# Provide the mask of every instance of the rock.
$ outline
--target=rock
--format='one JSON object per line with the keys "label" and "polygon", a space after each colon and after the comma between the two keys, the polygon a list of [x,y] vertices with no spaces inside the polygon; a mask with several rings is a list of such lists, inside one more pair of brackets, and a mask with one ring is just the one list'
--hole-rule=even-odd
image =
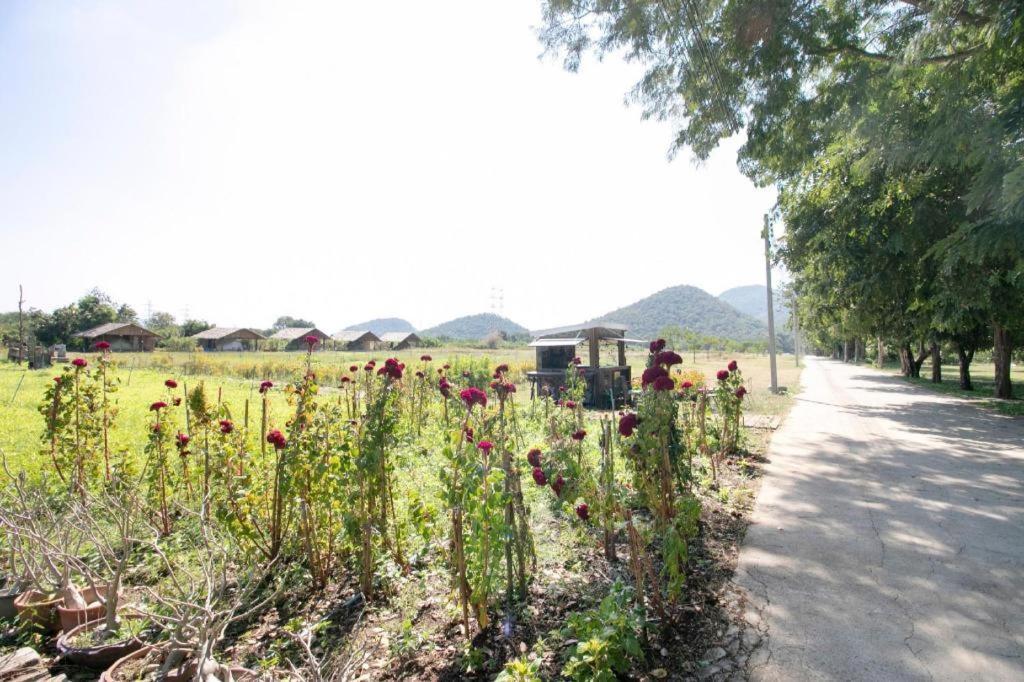
{"label": "rock", "polygon": [[767,663],[770,653],[767,647],[759,647],[749,656],[748,663],[748,667],[756,667]]}
{"label": "rock", "polygon": [[754,649],[761,643],[761,637],[754,629],[747,629],[742,636],[742,642],[743,648],[749,651]]}
{"label": "rock", "polygon": [[706,653],[704,659],[712,662],[717,661],[725,657],[727,654],[726,650],[721,647],[715,647]]}
{"label": "rock", "polygon": [[658,668],[650,671],[651,676],[659,679],[663,679],[667,677],[668,673],[666,669],[662,668]]}
{"label": "rock", "polygon": [[697,674],[698,679],[709,679],[718,674],[722,672],[722,668],[718,665],[710,665],[700,670]]}

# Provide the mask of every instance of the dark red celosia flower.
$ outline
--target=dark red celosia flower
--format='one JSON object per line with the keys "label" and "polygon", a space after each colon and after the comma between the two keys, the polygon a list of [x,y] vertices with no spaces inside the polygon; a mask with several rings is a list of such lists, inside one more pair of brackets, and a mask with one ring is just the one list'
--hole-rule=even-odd
{"label": "dark red celosia flower", "polygon": [[577,356],[572,359],[572,364],[578,366],[582,364],[582,361],[580,357]]}
{"label": "dark red celosia flower", "polygon": [[357,372],[359,368],[358,365],[351,365],[349,369],[350,372],[355,373]]}
{"label": "dark red celosia flower", "polygon": [[442,376],[439,381],[438,387],[440,392],[445,398],[449,398],[451,394],[451,385],[446,378]]}
{"label": "dark red celosia flower", "polygon": [[467,370],[465,371],[463,371],[462,374],[463,378],[470,378],[471,375],[469,371]]}
{"label": "dark red celosia flower", "polygon": [[627,413],[620,418],[618,429],[620,435],[627,437],[632,436],[638,425],[638,416],[634,413]]}
{"label": "dark red celosia flower", "polygon": [[310,371],[306,373],[305,378],[308,381],[313,382],[316,380],[316,376],[315,372]]}
{"label": "dark red celosia flower", "polygon": [[576,401],[571,400],[567,400],[563,402],[563,406],[568,409],[575,409],[577,405]]}
{"label": "dark red celosia flower", "polygon": [[547,481],[546,475],[543,471],[539,466],[535,466],[532,471],[532,475],[533,479],[538,486],[542,486],[546,485]]}
{"label": "dark red celosia flower", "polygon": [[560,473],[556,478],[551,484],[551,486],[557,496],[561,497],[560,496],[565,484],[565,481]]}
{"label": "dark red celosia flower", "polygon": [[507,393],[516,393],[516,385],[510,382],[508,382],[503,385],[503,390]]}
{"label": "dark red celosia flower", "polygon": [[678,354],[673,351],[660,351],[655,358],[655,363],[669,367],[684,362]]}
{"label": "dark red celosia flower", "polygon": [[442,369],[447,370],[451,369],[450,368],[450,364],[446,364],[448,363],[444,364]]}
{"label": "dark red celosia flower", "polygon": [[234,428],[233,423],[229,420],[220,420],[219,423],[221,433],[225,434],[229,434],[233,432]]}
{"label": "dark red celosia flower", "polygon": [[584,440],[586,436],[586,431],[582,429],[578,429],[580,430],[575,431],[572,435],[573,440],[579,442]]}
{"label": "dark red celosia flower", "polygon": [[645,387],[652,383],[657,379],[661,377],[667,377],[668,375],[667,371],[662,366],[655,365],[644,370],[642,377],[642,386]]}
{"label": "dark red celosia flower", "polygon": [[493,390],[497,390],[498,389],[500,385],[498,381],[493,381],[489,383],[489,387]]}
{"label": "dark red celosia flower", "polygon": [[692,382],[687,380],[687,381],[682,382],[681,387],[683,390],[688,389],[693,387],[693,383]]}
{"label": "dark red celosia flower", "polygon": [[415,376],[419,379],[423,379],[425,378],[425,374],[421,371],[416,371]]}
{"label": "dark red celosia flower", "polygon": [[167,403],[162,401],[157,401],[152,403],[150,407],[150,411],[158,411],[167,407]]}
{"label": "dark red celosia flower", "polygon": [[649,349],[652,354],[657,353],[661,351],[665,348],[666,344],[665,339],[658,339],[651,342],[649,346]]}
{"label": "dark red celosia flower", "polygon": [[314,335],[310,335],[305,337],[305,342],[310,349],[317,345],[321,341],[318,337]]}
{"label": "dark red celosia flower", "polygon": [[372,372],[374,369],[374,365],[367,363],[363,368],[365,372]]}
{"label": "dark red celosia flower", "polygon": [[728,363],[727,367],[730,372],[735,372],[738,368],[738,364],[736,360],[733,360]]}
{"label": "dark red celosia flower", "polygon": [[104,341],[100,341],[94,344],[94,349],[102,351],[108,350],[111,346],[110,342]]}
{"label": "dark red celosia flower", "polygon": [[674,389],[674,382],[672,378],[668,376],[660,376],[654,380],[652,386],[655,391],[670,391]]}
{"label": "dark red celosia flower", "polygon": [[719,381],[723,381],[727,380],[730,374],[728,370],[719,370],[717,373],[717,378]]}
{"label": "dark red celosia flower", "polygon": [[386,376],[394,380],[399,380],[402,378],[405,365],[401,363],[395,358],[390,358],[385,361],[383,366],[378,370],[378,374]]}
{"label": "dark red celosia flower", "polygon": [[540,449],[534,448],[529,451],[527,455],[527,459],[529,464],[533,467],[540,467],[541,463],[541,454],[542,454]]}
{"label": "dark red celosia flower", "polygon": [[281,450],[285,448],[287,444],[287,440],[280,430],[275,429],[268,432],[266,438],[267,442],[272,444],[277,450]]}
{"label": "dark red celosia flower", "polygon": [[477,443],[477,448],[484,452],[484,454],[489,454],[492,449],[493,449],[494,445],[491,441],[483,440]]}
{"label": "dark red celosia flower", "polygon": [[179,449],[186,448],[191,438],[186,434],[179,431],[176,436],[176,445]]}
{"label": "dark red celosia flower", "polygon": [[172,403],[175,407],[180,406],[181,402],[181,398],[179,397],[175,397],[172,399]]}
{"label": "dark red celosia flower", "polygon": [[421,355],[420,360],[423,362],[428,362],[432,361],[432,357],[428,354],[423,354],[425,355]]}
{"label": "dark red celosia flower", "polygon": [[168,388],[173,389],[177,388],[178,384],[177,383],[174,379],[169,379],[165,380],[164,385]]}
{"label": "dark red celosia flower", "polygon": [[580,503],[575,507],[575,511],[577,515],[582,521],[586,522],[589,517],[589,506],[585,503]]}
{"label": "dark red celosia flower", "polygon": [[372,359],[367,362],[367,364],[371,367],[375,367],[376,365],[376,360],[374,359]]}
{"label": "dark red celosia flower", "polygon": [[57,376],[53,378],[53,381],[58,384],[60,384],[62,379],[60,376]]}
{"label": "dark red celosia flower", "polygon": [[474,431],[472,427],[464,427],[463,432],[466,442],[472,443],[474,439]]}
{"label": "dark red celosia flower", "polygon": [[72,360],[71,364],[77,368],[81,369],[86,367],[89,363],[83,358],[76,358]]}
{"label": "dark red celosia flower", "polygon": [[503,363],[497,366],[495,370],[496,373],[506,373],[509,371],[509,367],[507,364]]}
{"label": "dark red celosia flower", "polygon": [[460,392],[460,397],[467,407],[471,408],[473,405],[478,404],[485,407],[487,403],[487,396],[483,391],[475,387],[469,387]]}
{"label": "dark red celosia flower", "polygon": [[340,380],[342,384],[350,383],[351,381],[350,377],[346,376],[342,376]]}
{"label": "dark red celosia flower", "polygon": [[734,394],[738,399],[742,400],[747,393],[747,389],[743,386],[739,386],[741,387],[737,388]]}
{"label": "dark red celosia flower", "polygon": [[161,424],[159,423],[152,423],[151,428],[152,432],[157,433],[158,433],[162,430],[161,428]]}
{"label": "dark red celosia flower", "polygon": [[259,389],[260,394],[266,393],[269,389],[273,387],[273,383],[269,380],[265,380],[260,383]]}

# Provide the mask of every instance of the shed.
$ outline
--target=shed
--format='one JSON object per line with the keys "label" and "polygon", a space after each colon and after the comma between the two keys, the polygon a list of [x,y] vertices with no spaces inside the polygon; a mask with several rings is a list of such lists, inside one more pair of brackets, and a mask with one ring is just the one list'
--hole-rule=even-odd
{"label": "shed", "polygon": [[[531,385],[531,393],[536,394],[546,388],[556,399],[565,381],[566,372],[574,357],[580,354],[582,362],[577,369],[586,379],[585,406],[611,409],[624,403],[631,388],[631,369],[626,360],[625,347],[627,343],[644,344],[643,340],[626,338],[626,325],[604,322],[588,324],[571,326],[535,331],[530,346],[536,348],[536,370],[526,373]],[[616,360],[614,365],[600,366],[600,349],[602,342],[616,344]],[[578,348],[585,344],[586,348],[585,356]]]}
{"label": "shed", "polygon": [[305,339],[309,336],[314,336],[318,338],[320,342],[315,348],[315,350],[322,350],[326,341],[330,340],[330,336],[322,331],[314,327],[305,328],[293,327],[287,327],[279,330],[270,337],[270,339],[282,340],[286,342],[285,350],[293,351],[298,350],[307,350],[307,345]]}
{"label": "shed", "polygon": [[237,328],[215,327],[200,332],[189,337],[195,341],[205,351],[237,351],[256,350],[259,341],[265,339],[263,335],[249,328]]}
{"label": "shed", "polygon": [[149,352],[154,349],[158,338],[157,334],[137,324],[129,322],[113,322],[103,324],[88,330],[76,333],[75,337],[84,339],[89,346],[104,341],[110,343],[110,351],[138,351]]}
{"label": "shed", "polygon": [[417,347],[422,344],[422,340],[414,332],[389,332],[381,335],[381,339],[383,343],[388,345],[391,349],[400,350]]}
{"label": "shed", "polygon": [[372,332],[367,330],[343,330],[338,332],[333,336],[333,340],[341,347],[350,351],[370,351],[375,350],[382,344],[382,339]]}

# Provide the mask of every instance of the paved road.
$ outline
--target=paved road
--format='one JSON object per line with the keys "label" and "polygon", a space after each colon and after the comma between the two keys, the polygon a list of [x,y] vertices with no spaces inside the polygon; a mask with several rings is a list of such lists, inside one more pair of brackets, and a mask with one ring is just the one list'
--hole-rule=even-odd
{"label": "paved road", "polygon": [[1007,418],[907,384],[901,379],[868,369],[825,360],[810,360],[801,380],[804,387],[783,427],[774,435],[767,472],[739,561],[737,580],[752,595],[767,642],[750,660],[751,678],[759,680],[1024,680],[1024,419]]}

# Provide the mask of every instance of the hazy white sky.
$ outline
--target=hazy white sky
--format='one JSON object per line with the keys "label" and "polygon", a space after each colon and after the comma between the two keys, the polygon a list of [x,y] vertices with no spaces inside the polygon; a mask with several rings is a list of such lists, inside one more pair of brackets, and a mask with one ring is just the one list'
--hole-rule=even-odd
{"label": "hazy white sky", "polygon": [[667,162],[670,126],[640,120],[640,111],[622,103],[639,70],[618,60],[588,61],[580,74],[566,73],[556,59],[538,59],[539,0],[419,2],[35,2],[0,2],[0,309],[13,309],[21,282],[31,306],[47,309],[70,302],[95,285],[146,314],[147,306],[224,325],[268,326],[280,314],[311,318],[328,332],[370,317],[400,316],[423,328],[456,316],[490,310],[492,286],[504,289],[504,315],[532,328],[577,322],[676,284],[693,284],[716,294],[732,286],[763,282],[762,214],[774,203],[774,191],[757,189],[736,170],[734,143],[697,168],[686,156]]}

